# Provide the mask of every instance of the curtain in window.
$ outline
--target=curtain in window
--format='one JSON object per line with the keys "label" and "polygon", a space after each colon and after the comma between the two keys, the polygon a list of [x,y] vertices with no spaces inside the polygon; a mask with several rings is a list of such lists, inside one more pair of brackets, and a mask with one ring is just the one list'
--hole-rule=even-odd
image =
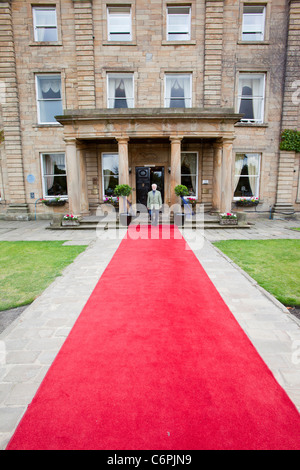
{"label": "curtain in window", "polygon": [[38,76],[38,94],[39,116],[39,123],[45,123],[56,122],[54,116],[62,114],[61,85],[61,81],[60,77],[52,77],[48,76],[44,77]]}
{"label": "curtain in window", "polygon": [[174,76],[172,77],[170,76],[166,78],[166,107],[184,107],[182,108],[190,107],[190,77],[188,76],[185,77],[181,76]]}
{"label": "curtain in window", "polygon": [[35,16],[35,39],[40,42],[47,41],[57,41],[57,27],[56,12],[55,8],[51,9],[41,8],[34,8]]}
{"label": "curtain in window", "polygon": [[109,107],[114,108],[131,108],[133,104],[133,94],[132,77],[122,77],[118,78],[110,77],[109,80]]}
{"label": "curtain in window", "polygon": [[236,155],[235,166],[235,170],[234,187],[234,191],[236,191],[237,187],[244,164],[244,155]]}
{"label": "curtain in window", "polygon": [[181,183],[187,186],[189,190],[191,195],[196,195],[197,191],[197,154],[191,153],[182,153],[181,172]]}
{"label": "curtain in window", "polygon": [[248,77],[246,78],[240,78],[239,85],[239,113],[245,114],[242,119],[250,119],[261,120],[263,91],[262,88],[262,79],[258,78],[252,78]]}
{"label": "curtain in window", "polygon": [[258,172],[258,156],[249,154],[247,155],[248,165],[248,169],[249,181],[251,189],[253,196],[257,195],[256,194],[256,188]]}

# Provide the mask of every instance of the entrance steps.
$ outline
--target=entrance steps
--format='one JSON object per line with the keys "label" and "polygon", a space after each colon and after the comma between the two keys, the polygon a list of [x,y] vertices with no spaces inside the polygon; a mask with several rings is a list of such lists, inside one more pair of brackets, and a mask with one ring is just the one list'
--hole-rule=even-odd
{"label": "entrance steps", "polygon": [[[120,225],[119,217],[111,216],[109,213],[106,217],[102,216],[96,216],[94,215],[82,217],[78,226],[50,226],[47,228],[54,230],[104,230],[124,228],[124,225]],[[220,225],[219,220],[217,216],[205,213],[203,218],[198,220],[187,220],[184,222],[184,226],[178,225],[180,227],[195,229],[202,229],[207,230],[216,229],[220,230],[225,229],[241,229],[252,228],[248,223],[240,223],[237,225]],[[141,214],[136,218],[132,218],[131,224],[138,225],[147,225],[151,223],[148,217],[148,214]],[[172,216],[170,220],[160,216],[159,224],[169,224],[174,225],[174,220]]]}

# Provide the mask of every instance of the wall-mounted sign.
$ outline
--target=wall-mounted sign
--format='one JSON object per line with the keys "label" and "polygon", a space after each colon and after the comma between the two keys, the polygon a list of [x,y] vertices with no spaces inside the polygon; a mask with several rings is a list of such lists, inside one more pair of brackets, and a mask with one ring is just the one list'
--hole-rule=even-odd
{"label": "wall-mounted sign", "polygon": [[35,181],[35,176],[31,174],[27,176],[27,182],[30,183],[34,183]]}

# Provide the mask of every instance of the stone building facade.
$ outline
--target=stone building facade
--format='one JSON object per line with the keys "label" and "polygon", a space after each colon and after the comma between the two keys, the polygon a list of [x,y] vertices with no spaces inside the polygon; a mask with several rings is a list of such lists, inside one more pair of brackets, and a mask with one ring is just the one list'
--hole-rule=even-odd
{"label": "stone building facade", "polygon": [[[132,187],[131,203],[144,202],[145,193],[155,181],[163,193],[164,203],[171,205],[177,202],[173,189],[178,183],[187,185],[192,196],[202,203],[207,211],[228,211],[236,208],[236,202],[242,197],[260,199],[258,210],[268,212],[272,206],[279,212],[300,211],[300,153],[279,151],[281,131],[300,128],[300,0],[153,0],[149,2],[142,0],[0,0],[0,126],[4,131],[4,140],[0,146],[0,218],[50,217],[53,212],[70,212],[81,215],[93,214],[106,197],[114,196],[114,185],[125,183]],[[63,207],[52,207],[37,202],[41,198],[52,200],[57,197],[67,201]]]}

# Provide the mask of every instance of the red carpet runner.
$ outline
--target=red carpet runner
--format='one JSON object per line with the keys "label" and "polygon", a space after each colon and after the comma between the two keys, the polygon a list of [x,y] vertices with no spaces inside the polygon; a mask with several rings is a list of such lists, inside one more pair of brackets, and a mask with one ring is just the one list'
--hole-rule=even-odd
{"label": "red carpet runner", "polygon": [[7,449],[74,449],[141,450],[246,449],[299,449],[300,418],[296,409],[258,354],[230,312],[199,263],[193,252],[185,250],[185,240],[171,239],[138,240],[124,239],[97,285],[26,412],[9,444]]}

